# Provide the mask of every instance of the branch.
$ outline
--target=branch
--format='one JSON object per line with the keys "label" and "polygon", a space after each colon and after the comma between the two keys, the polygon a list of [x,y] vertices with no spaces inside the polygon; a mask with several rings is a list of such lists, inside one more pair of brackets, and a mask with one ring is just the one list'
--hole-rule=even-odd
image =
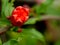
{"label": "branch", "polygon": [[60,20],[60,16],[50,15],[45,15],[41,16],[40,20]]}
{"label": "branch", "polygon": [[10,27],[8,26],[4,27],[5,28],[1,27],[3,28],[0,27],[0,35],[2,42],[3,43],[7,41],[6,32],[6,31],[10,29]]}
{"label": "branch", "polygon": [[0,27],[0,34],[1,34],[7,31],[7,27]]}

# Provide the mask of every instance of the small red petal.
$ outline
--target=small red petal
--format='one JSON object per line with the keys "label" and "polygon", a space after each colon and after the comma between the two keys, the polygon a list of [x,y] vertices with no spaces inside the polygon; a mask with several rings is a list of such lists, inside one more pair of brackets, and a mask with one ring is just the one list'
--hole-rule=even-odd
{"label": "small red petal", "polygon": [[16,31],[19,32],[19,33],[23,31],[21,30]]}

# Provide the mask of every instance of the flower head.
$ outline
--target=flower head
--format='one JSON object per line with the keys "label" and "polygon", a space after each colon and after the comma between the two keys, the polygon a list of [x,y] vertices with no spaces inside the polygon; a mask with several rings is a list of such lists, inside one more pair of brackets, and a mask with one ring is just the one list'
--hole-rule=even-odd
{"label": "flower head", "polygon": [[29,9],[27,8],[21,7],[23,6],[19,6],[17,7],[13,10],[12,14],[9,18],[10,22],[11,20],[12,25],[17,26],[21,26],[28,20],[29,16]]}

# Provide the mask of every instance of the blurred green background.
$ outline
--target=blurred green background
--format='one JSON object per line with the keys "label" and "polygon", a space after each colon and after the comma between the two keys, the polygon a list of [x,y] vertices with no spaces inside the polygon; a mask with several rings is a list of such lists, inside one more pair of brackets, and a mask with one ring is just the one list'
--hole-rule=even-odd
{"label": "blurred green background", "polygon": [[[60,0],[0,0],[0,45],[60,45]],[[16,31],[20,28],[13,26],[12,26],[10,22],[7,18],[7,17],[11,16],[11,14],[14,8],[18,7],[16,6],[23,6],[30,9],[30,13],[29,16],[30,16],[27,22],[26,21],[22,27],[20,27],[21,30],[22,28],[22,32],[19,33]]]}

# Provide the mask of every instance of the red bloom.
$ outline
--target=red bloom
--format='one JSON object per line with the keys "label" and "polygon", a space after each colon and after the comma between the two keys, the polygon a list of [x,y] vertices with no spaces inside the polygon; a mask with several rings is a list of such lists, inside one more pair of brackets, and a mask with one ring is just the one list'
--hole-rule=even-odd
{"label": "red bloom", "polygon": [[17,26],[21,26],[28,20],[29,16],[29,9],[27,8],[21,7],[23,6],[19,6],[17,7],[13,10],[12,14],[9,19],[11,21],[12,25]]}

